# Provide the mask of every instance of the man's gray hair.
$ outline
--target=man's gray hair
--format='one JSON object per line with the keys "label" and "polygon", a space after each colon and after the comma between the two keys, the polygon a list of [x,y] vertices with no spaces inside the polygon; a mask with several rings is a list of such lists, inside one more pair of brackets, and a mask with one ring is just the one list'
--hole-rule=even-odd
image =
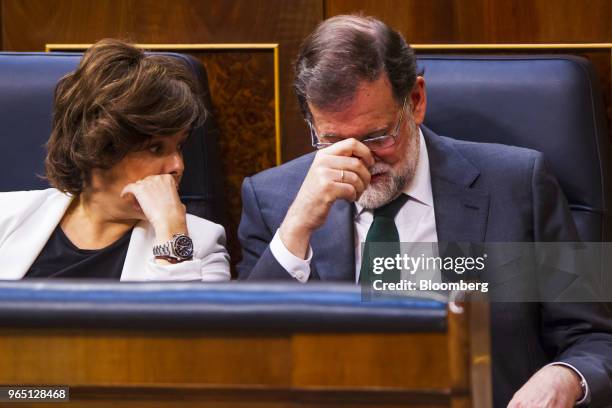
{"label": "man's gray hair", "polygon": [[304,41],[301,45],[295,65],[295,74],[294,87],[304,118],[311,119],[308,103],[325,110],[341,110],[355,93],[360,83],[364,81],[372,82],[380,77],[381,73],[385,73],[390,81],[394,97],[400,104],[412,89],[416,81],[416,58],[414,52],[399,33],[393,30],[383,22],[374,18],[356,15],[339,15],[323,21]]}

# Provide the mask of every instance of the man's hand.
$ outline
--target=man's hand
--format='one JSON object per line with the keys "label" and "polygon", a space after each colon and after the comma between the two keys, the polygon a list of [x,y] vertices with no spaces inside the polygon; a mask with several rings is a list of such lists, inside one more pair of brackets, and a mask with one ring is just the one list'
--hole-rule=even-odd
{"label": "man's hand", "polygon": [[532,376],[514,395],[507,408],[545,407],[556,408],[569,408],[574,406],[577,400],[582,397],[582,390],[580,386],[580,378],[571,368],[560,365],[550,365],[541,369]]}
{"label": "man's hand", "polygon": [[336,200],[343,199],[350,201],[356,201],[367,187],[370,181],[370,173],[367,168],[374,164],[374,159],[369,149],[363,144],[355,139],[346,139],[321,150],[317,153],[306,177],[280,228],[280,236],[283,243],[291,253],[305,259],[308,248],[311,234],[324,223],[331,207]]}
{"label": "man's hand", "polygon": [[126,185],[121,194],[121,198],[129,194],[133,195],[137,202],[135,205],[140,207],[144,219],[148,220],[154,228],[157,242],[162,243],[171,239],[174,233],[187,233],[186,220],[186,209],[180,200],[177,190],[177,184],[173,176],[168,174],[149,176],[136,182]]}

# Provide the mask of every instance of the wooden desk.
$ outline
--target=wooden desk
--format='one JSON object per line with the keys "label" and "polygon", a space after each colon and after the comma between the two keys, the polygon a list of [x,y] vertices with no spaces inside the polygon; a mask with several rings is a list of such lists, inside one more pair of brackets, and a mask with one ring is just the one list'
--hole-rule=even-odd
{"label": "wooden desk", "polygon": [[463,314],[448,310],[447,330],[443,332],[366,332],[328,329],[324,332],[291,330],[257,331],[251,330],[175,330],[64,328],[0,328],[0,385],[70,385],[71,403],[19,404],[19,407],[156,407],[233,407],[487,407],[491,405],[488,344],[488,309],[484,303],[465,303]]}

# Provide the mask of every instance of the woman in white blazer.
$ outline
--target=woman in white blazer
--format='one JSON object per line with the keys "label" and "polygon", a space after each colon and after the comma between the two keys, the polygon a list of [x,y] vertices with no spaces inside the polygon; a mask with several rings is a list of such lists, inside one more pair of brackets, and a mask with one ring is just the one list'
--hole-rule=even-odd
{"label": "woman in white blazer", "polygon": [[188,68],[177,59],[156,55],[147,55],[131,45],[115,40],[102,40],[87,50],[77,69],[60,80],[55,91],[53,126],[45,162],[46,176],[54,188],[45,190],[0,193],[0,256],[3,261],[0,279],[47,278],[103,278],[127,281],[155,281],[188,280],[218,281],[229,280],[229,257],[225,247],[225,232],[222,226],[189,214],[179,199],[177,189],[184,170],[182,147],[192,128],[201,124],[205,115],[197,84]]}

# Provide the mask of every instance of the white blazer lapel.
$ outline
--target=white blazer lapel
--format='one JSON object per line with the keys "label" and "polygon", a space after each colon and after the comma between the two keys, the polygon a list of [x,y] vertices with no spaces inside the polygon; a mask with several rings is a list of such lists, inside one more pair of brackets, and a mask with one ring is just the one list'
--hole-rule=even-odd
{"label": "white blazer lapel", "polygon": [[[47,198],[35,203],[20,203],[26,211],[18,227],[8,235],[4,242],[0,243],[0,257],[4,264],[0,273],[0,279],[15,280],[23,278],[44,247],[53,232],[61,220],[73,198],[54,189],[50,189]],[[36,205],[37,209],[31,213],[26,212],[32,205]]]}
{"label": "white blazer lapel", "polygon": [[134,228],[131,236],[129,245],[120,280],[125,281],[143,280],[147,273],[147,262],[152,256],[152,244],[154,240],[154,232],[149,223],[145,221],[140,221]]}

